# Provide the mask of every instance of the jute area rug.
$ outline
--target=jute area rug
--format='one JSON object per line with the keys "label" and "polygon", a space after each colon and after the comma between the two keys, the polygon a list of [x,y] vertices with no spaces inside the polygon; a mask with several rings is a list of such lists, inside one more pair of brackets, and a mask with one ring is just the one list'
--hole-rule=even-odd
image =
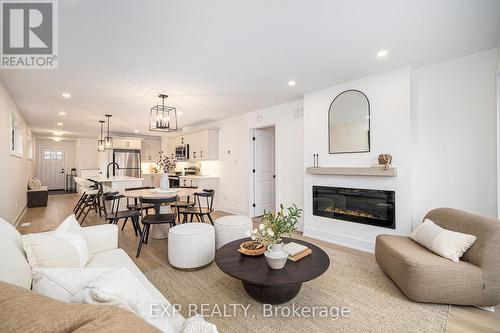
{"label": "jute area rug", "polygon": [[146,273],[149,279],[172,304],[178,304],[182,316],[189,317],[196,312],[205,315],[207,320],[217,325],[219,332],[300,332],[304,333],[321,332],[445,332],[449,306],[443,305],[415,303],[409,300],[379,268],[373,257],[356,256],[350,253],[323,247],[330,257],[331,262],[330,267],[321,277],[303,284],[299,295],[288,303],[275,306],[264,306],[247,295],[240,281],[228,276],[219,269],[215,263],[201,270],[189,272],[177,270],[169,266],[152,270]]}

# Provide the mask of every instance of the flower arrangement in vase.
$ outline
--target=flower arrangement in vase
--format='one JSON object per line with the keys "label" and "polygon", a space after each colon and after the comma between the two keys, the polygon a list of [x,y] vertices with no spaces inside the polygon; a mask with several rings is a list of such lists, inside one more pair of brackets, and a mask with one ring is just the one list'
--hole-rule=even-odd
{"label": "flower arrangement in vase", "polygon": [[161,169],[164,173],[162,176],[160,184],[160,188],[166,190],[170,189],[169,188],[169,181],[168,174],[175,171],[177,163],[175,159],[170,157],[165,153],[162,150],[160,153],[160,158],[157,164]]}
{"label": "flower arrangement in vase", "polygon": [[261,223],[258,228],[254,229],[251,236],[252,240],[258,241],[262,244],[266,246],[268,250],[264,254],[269,265],[273,269],[280,269],[284,267],[288,258],[288,254],[283,249],[282,237],[286,235],[290,237],[292,232],[297,229],[298,222],[301,216],[302,209],[297,208],[297,207],[294,203],[293,206],[286,209],[281,204],[279,212],[265,212]]}

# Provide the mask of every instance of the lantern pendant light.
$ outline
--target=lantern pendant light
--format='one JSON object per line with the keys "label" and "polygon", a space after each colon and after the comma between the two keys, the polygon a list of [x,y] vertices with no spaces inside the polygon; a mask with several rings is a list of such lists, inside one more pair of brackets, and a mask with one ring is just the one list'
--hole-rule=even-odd
{"label": "lantern pendant light", "polygon": [[165,99],[169,96],[161,93],[158,97],[162,99],[162,105],[157,105],[151,108],[150,115],[150,122],[149,127],[150,131],[154,131],[171,132],[178,130],[176,109],[175,107],[167,106],[165,104]]}
{"label": "lantern pendant light", "polygon": [[99,121],[100,125],[100,136],[98,142],[97,148],[98,152],[103,152],[106,150],[105,145],[105,141],[103,138],[103,124],[106,122],[102,120]]}
{"label": "lantern pendant light", "polygon": [[107,150],[112,150],[113,148],[113,141],[111,136],[110,135],[110,117],[111,119],[112,115],[107,114],[105,115],[107,118],[107,135],[104,139],[104,143],[106,151]]}

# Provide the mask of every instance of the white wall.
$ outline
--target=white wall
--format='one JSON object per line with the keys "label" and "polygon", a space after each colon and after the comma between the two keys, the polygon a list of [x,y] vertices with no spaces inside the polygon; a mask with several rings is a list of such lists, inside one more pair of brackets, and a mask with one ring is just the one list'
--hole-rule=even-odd
{"label": "white wall", "polygon": [[[202,162],[202,171],[220,176],[219,191],[219,205],[221,210],[246,215],[250,214],[250,200],[252,160],[251,151],[251,132],[252,128],[268,127],[274,125],[276,132],[276,189],[277,205],[282,203],[286,206],[294,203],[299,207],[303,207],[303,156],[302,101],[299,100],[225,119],[205,125],[203,128],[219,128],[219,150],[220,154],[218,162]],[[162,150],[167,146],[167,140],[163,139],[162,144]]]}
{"label": "white wall", "polygon": [[[16,219],[26,206],[27,194],[26,196],[28,178],[34,175],[34,160],[27,159],[27,138],[30,133],[30,130],[18,108],[1,81],[0,82],[0,172],[2,176],[2,189],[0,192],[0,216],[13,224]],[[15,114],[17,119],[23,124],[24,138],[24,157],[19,157],[10,155],[10,115],[12,111]],[[36,148],[34,148],[34,155],[36,158]],[[35,144],[34,137],[32,142]]]}
{"label": "white wall", "polygon": [[[373,250],[375,236],[382,233],[408,234],[411,230],[411,133],[410,68],[398,70],[347,83],[304,95],[304,167],[302,171],[305,175],[304,190],[305,220],[304,235],[368,251]],[[396,191],[396,226],[395,230],[321,217],[312,215],[312,185],[391,190]],[[357,89],[366,94],[370,102],[371,114],[371,151],[367,153],[343,154],[328,154],[328,111],[331,102],[338,94],[349,89]],[[377,156],[382,153],[390,153],[393,157],[393,164],[398,167],[398,177],[332,176],[306,175],[304,168],[312,165],[312,157],[315,153],[319,154],[319,166],[369,166],[377,163]]]}
{"label": "white wall", "polygon": [[61,141],[57,142],[52,140],[42,139],[37,140],[37,157],[36,162],[37,166],[36,171],[36,177],[40,179],[42,178],[41,173],[41,150],[44,148],[64,148],[65,154],[65,171],[68,175],[72,168],[76,168],[76,141]]}
{"label": "white wall", "polygon": [[489,216],[497,216],[498,197],[497,192],[497,152],[496,81],[495,74],[497,62],[496,49],[413,70],[412,80],[413,102],[413,124],[415,148],[414,171],[414,198],[413,202],[414,222],[420,222],[425,213],[430,209],[443,206],[452,207]]}

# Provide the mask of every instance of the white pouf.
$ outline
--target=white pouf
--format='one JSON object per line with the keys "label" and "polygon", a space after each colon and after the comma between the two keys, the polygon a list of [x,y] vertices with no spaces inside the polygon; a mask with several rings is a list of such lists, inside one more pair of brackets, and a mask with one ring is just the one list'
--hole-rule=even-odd
{"label": "white pouf", "polygon": [[193,269],[200,268],[212,262],[215,256],[215,239],[214,228],[211,224],[193,222],[178,225],[174,227],[170,228],[168,236],[168,259],[171,265],[176,268],[187,269]]}
{"label": "white pouf", "polygon": [[215,232],[215,242],[217,250],[226,244],[232,241],[250,236],[247,234],[253,230],[253,226],[251,218],[246,216],[234,215],[230,216],[226,216],[219,218],[214,222]]}

